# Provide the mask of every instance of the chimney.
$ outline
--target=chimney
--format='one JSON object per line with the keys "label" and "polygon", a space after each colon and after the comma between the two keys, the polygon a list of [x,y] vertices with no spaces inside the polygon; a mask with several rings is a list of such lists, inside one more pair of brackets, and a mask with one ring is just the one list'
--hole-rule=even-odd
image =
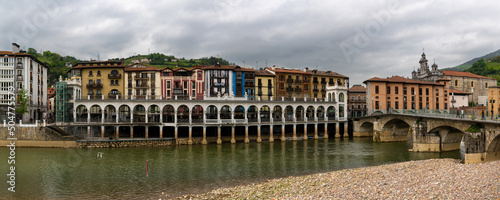
{"label": "chimney", "polygon": [[18,44],[14,43],[12,43],[12,53],[19,53],[20,51],[20,46]]}

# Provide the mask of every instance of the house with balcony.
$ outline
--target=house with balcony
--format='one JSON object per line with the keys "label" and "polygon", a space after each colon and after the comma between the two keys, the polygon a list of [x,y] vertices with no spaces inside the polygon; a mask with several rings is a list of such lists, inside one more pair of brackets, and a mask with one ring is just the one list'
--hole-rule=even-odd
{"label": "house with balcony", "polygon": [[107,94],[109,98],[116,98],[123,95],[127,99],[161,99],[160,89],[161,77],[160,78],[161,69],[140,63],[135,63],[125,67],[124,70],[125,75],[124,80],[124,90],[125,94],[121,93],[117,91],[111,91]]}
{"label": "house with balcony", "polygon": [[275,97],[280,98],[293,99],[291,98],[300,99],[306,99],[310,98],[310,82],[311,74],[305,70],[291,69],[286,68],[273,66],[274,67],[269,67],[264,69],[274,75],[275,75],[274,83],[275,89]]}
{"label": "house with balcony", "polygon": [[275,89],[274,85],[275,81],[274,82],[275,75],[265,70],[261,69],[262,70],[256,70],[255,73],[255,91],[256,99],[259,100],[272,100]]}
{"label": "house with balcony", "polygon": [[245,97],[249,100],[255,100],[255,70],[251,68],[243,68],[239,66],[235,66],[233,73],[233,94],[237,97]]}
{"label": "house with balcony", "polygon": [[307,68],[305,68],[305,71],[309,72],[311,75],[310,83],[312,90],[310,90],[310,98],[324,99],[327,97],[326,86],[329,85],[331,86],[336,85],[341,85],[339,86],[345,85],[346,81],[348,77],[335,72],[329,71],[310,70]]}
{"label": "house with balcony", "polygon": [[162,99],[190,99],[203,100],[204,88],[204,70],[199,67],[188,68],[178,67],[173,69],[169,68],[164,68],[161,72],[161,91]]}

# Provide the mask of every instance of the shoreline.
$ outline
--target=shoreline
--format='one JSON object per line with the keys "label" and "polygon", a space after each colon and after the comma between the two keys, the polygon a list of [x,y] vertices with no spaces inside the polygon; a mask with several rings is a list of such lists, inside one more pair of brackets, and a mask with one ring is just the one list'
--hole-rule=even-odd
{"label": "shoreline", "polygon": [[[421,199],[500,199],[500,161],[495,161],[477,164],[462,164],[459,160],[451,159],[431,159],[422,160],[343,170],[302,176],[273,179],[265,182],[226,188],[219,188],[203,194],[188,194],[174,199],[408,199],[412,198]],[[162,194],[161,199],[168,198]]]}

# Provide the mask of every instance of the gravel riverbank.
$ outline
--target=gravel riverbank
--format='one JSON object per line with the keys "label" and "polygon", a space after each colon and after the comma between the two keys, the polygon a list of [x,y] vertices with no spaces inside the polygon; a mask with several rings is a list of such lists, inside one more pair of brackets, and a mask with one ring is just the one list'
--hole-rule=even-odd
{"label": "gravel riverbank", "polygon": [[177,199],[500,199],[500,161],[477,164],[461,164],[458,160],[448,159],[432,159],[430,160],[413,161],[377,166],[344,170],[297,177],[292,177],[270,180],[268,182],[235,187],[218,189],[204,194],[183,196]]}

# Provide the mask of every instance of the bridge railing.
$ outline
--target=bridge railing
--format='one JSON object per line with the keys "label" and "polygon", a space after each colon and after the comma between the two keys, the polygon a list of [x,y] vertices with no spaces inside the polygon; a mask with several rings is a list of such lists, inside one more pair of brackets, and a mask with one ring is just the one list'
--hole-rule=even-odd
{"label": "bridge railing", "polygon": [[[399,114],[404,115],[421,116],[432,117],[449,118],[472,119],[472,120],[476,119],[480,120],[483,119],[483,115],[481,111],[464,111],[462,115],[462,111],[457,112],[456,110],[440,110],[420,109],[387,109],[383,110],[368,110],[368,115],[370,116],[386,114]],[[484,120],[499,120],[500,118],[499,116],[489,116],[484,112]]]}

